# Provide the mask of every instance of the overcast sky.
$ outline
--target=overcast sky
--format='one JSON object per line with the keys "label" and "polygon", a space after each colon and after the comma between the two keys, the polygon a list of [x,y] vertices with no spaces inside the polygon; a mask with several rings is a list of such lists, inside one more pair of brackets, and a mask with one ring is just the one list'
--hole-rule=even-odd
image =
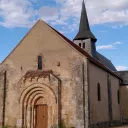
{"label": "overcast sky", "polygon": [[[82,0],[0,0],[0,61],[2,61],[10,52],[17,44],[34,24],[35,24],[38,19],[42,19],[48,23],[67,37],[72,40],[78,31]],[[85,4],[87,9],[90,26],[92,31],[98,40],[97,41],[97,50],[111,60],[118,70],[128,70],[128,41],[128,0],[85,0]]]}

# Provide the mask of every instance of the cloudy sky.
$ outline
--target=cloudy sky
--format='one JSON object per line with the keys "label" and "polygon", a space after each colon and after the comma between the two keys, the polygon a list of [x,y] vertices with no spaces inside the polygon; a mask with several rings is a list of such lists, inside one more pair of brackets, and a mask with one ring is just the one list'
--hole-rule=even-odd
{"label": "cloudy sky", "polygon": [[[0,0],[0,63],[4,59],[17,44],[34,24],[35,24],[38,19],[42,19],[48,23],[67,37],[72,40],[78,31],[79,23],[81,8],[82,0]],[[97,50],[111,60],[118,70],[128,70],[128,35],[127,37],[128,31],[128,0],[85,0],[86,7],[87,9],[90,26],[92,31],[98,40],[96,44],[97,44]]]}

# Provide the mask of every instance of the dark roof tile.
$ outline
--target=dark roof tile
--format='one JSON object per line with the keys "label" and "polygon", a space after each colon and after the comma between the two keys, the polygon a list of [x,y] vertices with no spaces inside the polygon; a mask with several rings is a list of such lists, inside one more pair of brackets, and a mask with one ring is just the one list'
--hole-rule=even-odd
{"label": "dark roof tile", "polygon": [[101,62],[112,71],[118,71],[116,69],[110,60],[105,57],[99,53],[97,51],[96,55],[97,53],[97,59]]}

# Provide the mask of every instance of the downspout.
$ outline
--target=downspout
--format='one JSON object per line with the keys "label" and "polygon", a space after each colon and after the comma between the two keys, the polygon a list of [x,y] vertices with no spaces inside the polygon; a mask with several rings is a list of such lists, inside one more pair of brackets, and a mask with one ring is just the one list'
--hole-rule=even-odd
{"label": "downspout", "polygon": [[85,70],[84,63],[83,61],[82,68],[82,78],[83,82],[82,80],[83,86],[83,114],[84,124],[84,128],[86,128],[86,124],[85,115],[86,117],[85,112],[85,75],[84,70],[85,72],[84,68]]}
{"label": "downspout", "polygon": [[2,119],[2,127],[6,126],[5,125],[5,111],[6,103],[5,105],[6,101],[6,90],[7,76],[7,71],[5,71],[4,74],[4,78],[3,91],[3,106]]}

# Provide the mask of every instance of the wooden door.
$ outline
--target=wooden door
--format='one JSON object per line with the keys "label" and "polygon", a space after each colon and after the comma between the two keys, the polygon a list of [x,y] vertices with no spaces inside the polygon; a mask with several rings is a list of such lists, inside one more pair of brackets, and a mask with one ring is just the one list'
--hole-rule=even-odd
{"label": "wooden door", "polygon": [[36,128],[47,128],[48,124],[48,106],[46,105],[37,105],[36,108]]}

